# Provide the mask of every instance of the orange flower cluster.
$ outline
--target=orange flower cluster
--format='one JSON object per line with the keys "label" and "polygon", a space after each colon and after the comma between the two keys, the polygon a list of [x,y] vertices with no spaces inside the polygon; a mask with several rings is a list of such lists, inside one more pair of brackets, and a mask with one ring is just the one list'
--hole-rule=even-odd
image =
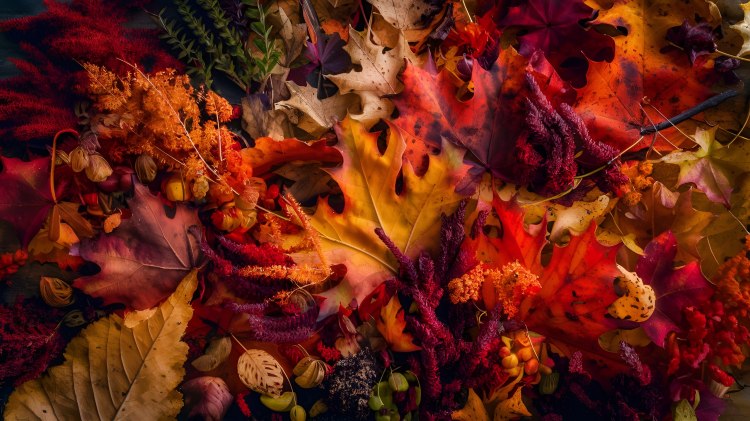
{"label": "orange flower cluster", "polygon": [[89,95],[93,101],[90,119],[91,128],[97,135],[111,157],[122,159],[127,155],[149,155],[164,169],[177,171],[194,198],[201,199],[207,194],[221,203],[232,199],[232,190],[242,192],[244,181],[252,175],[252,169],[242,161],[232,134],[222,123],[229,121],[232,115],[232,106],[224,99],[213,92],[193,88],[188,76],[176,74],[172,69],[149,76],[138,70],[121,77],[102,67],[87,64],[83,65],[90,75]]}
{"label": "orange flower cluster", "polygon": [[741,311],[743,317],[748,317],[747,313],[750,308],[750,234],[745,239],[745,247],[736,255],[722,264],[714,281],[717,286],[718,293],[727,308],[736,308]]}
{"label": "orange flower cluster", "polygon": [[509,318],[513,318],[517,314],[521,301],[526,297],[536,294],[541,288],[538,276],[532,273],[516,260],[503,266],[499,269],[487,269],[480,263],[473,269],[462,276],[451,280],[448,286],[451,301],[455,303],[472,301],[479,301],[481,289],[491,286],[494,290],[497,302],[501,304],[503,313]]}
{"label": "orange flower cluster", "polygon": [[653,184],[654,180],[651,176],[653,169],[653,164],[646,161],[631,165],[623,165],[622,171],[630,180],[630,185],[627,187],[626,192],[622,199],[627,206],[633,206],[640,202],[642,196],[642,192],[649,188]]}

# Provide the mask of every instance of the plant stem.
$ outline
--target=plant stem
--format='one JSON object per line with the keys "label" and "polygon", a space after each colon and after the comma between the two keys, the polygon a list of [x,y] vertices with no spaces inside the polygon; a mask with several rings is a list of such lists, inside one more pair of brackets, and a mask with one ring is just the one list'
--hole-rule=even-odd
{"label": "plant stem", "polygon": [[675,116],[655,125],[647,127],[642,127],[640,131],[640,135],[645,135],[655,133],[685,121],[699,113],[716,106],[728,99],[738,95],[740,93],[735,90],[728,90],[706,100],[691,108]]}

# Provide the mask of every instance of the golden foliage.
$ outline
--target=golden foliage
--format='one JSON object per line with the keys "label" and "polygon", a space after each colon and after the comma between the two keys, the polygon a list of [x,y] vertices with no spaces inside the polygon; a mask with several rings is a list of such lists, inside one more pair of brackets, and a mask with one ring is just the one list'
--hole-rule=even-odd
{"label": "golden foliage", "polygon": [[193,314],[190,302],[197,285],[197,276],[194,270],[185,277],[173,295],[158,307],[149,312],[148,317],[133,324],[115,314],[91,324],[69,343],[65,352],[65,362],[61,365],[50,368],[43,377],[26,382],[15,390],[9,399],[4,414],[6,420],[46,420],[103,419],[116,420],[137,419],[148,420],[175,418],[183,405],[181,393],[176,390],[185,373],[183,366],[187,358],[188,346],[180,340]]}

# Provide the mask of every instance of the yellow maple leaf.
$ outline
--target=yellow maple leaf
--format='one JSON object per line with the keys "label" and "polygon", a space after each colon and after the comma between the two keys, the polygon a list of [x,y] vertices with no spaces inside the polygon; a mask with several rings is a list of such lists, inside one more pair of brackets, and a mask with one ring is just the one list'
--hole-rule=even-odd
{"label": "yellow maple leaf", "polygon": [[[408,256],[414,257],[423,251],[434,251],[439,245],[440,215],[453,213],[462,197],[454,192],[462,166],[462,153],[450,144],[445,144],[440,154],[430,157],[428,169],[423,176],[417,176],[411,165],[402,158],[407,145],[399,129],[389,124],[390,129],[385,150],[382,154],[378,148],[378,133],[368,133],[362,124],[347,117],[337,128],[338,148],[344,157],[342,165],[329,171],[332,177],[340,186],[344,196],[344,208],[341,214],[334,211],[325,199],[319,201],[316,212],[311,218],[311,224],[319,233],[323,252],[331,264],[345,264],[347,268],[346,278],[338,287],[324,294],[328,298],[323,306],[321,315],[325,315],[337,310],[339,304],[347,305],[354,296],[360,303],[364,297],[387,278],[396,274],[398,265],[395,258],[375,233],[375,228],[381,228],[394,244]],[[315,261],[315,253],[297,253],[292,256],[299,263]],[[400,172],[402,179],[400,191],[396,190]]]}

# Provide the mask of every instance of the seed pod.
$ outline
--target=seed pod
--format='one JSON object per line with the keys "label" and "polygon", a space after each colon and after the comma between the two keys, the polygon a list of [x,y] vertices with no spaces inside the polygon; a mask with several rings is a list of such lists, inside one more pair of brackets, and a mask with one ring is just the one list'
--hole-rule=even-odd
{"label": "seed pod", "polygon": [[328,411],[328,408],[326,403],[321,399],[320,399],[313,404],[309,411],[310,416],[314,418]]}
{"label": "seed pod", "polygon": [[86,320],[81,310],[73,310],[66,314],[63,318],[62,323],[67,327],[77,327],[82,325],[86,323]]}
{"label": "seed pod", "polygon": [[325,376],[328,367],[326,363],[321,360],[310,357],[305,357],[296,365],[293,371],[296,376],[295,381],[300,387],[307,388],[312,388],[321,384]]}
{"label": "seed pod", "polygon": [[556,372],[553,372],[549,374],[543,374],[541,377],[541,381],[539,385],[539,390],[541,394],[548,395],[553,394],[557,388],[560,376],[560,374]]}
{"label": "seed pod", "polygon": [[145,154],[141,154],[136,160],[135,164],[135,168],[136,174],[141,183],[145,184],[149,183],[155,179],[157,171],[157,166],[155,162],[151,156]]}
{"label": "seed pod", "polygon": [[86,168],[86,175],[91,181],[96,182],[101,182],[107,179],[111,175],[113,171],[111,167],[104,157],[98,154],[94,154],[89,156],[89,164]]}
{"label": "seed pod", "polygon": [[70,164],[70,157],[68,153],[62,150],[56,150],[55,165]]}
{"label": "seed pod", "polygon": [[40,280],[40,293],[43,300],[50,306],[58,308],[70,305],[74,300],[72,289],[69,284],[60,279],[51,277],[42,276]]}
{"label": "seed pod", "polygon": [[69,155],[69,161],[72,168],[74,172],[80,172],[87,168],[90,164],[90,160],[89,155],[82,147],[79,146],[73,149]]}

